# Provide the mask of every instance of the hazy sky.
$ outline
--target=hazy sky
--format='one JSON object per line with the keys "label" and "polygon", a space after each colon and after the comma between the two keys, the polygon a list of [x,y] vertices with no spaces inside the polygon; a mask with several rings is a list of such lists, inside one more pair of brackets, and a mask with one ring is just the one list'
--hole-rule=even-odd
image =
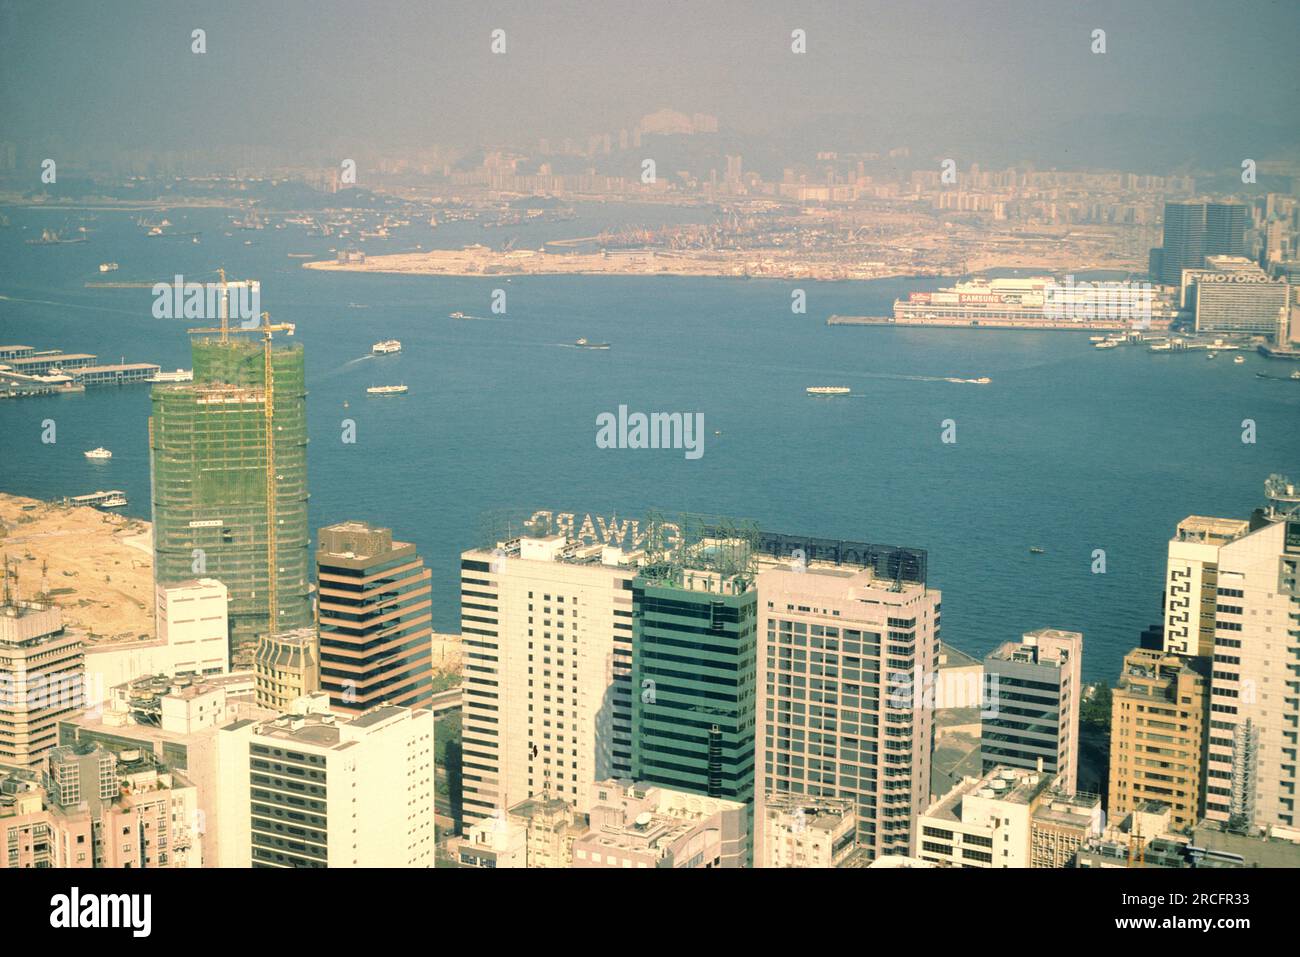
{"label": "hazy sky", "polygon": [[[880,148],[926,136],[942,150],[948,137],[968,148],[1070,164],[1071,155],[1113,135],[1125,154],[1148,145],[1169,155],[1211,142],[1228,157],[1279,154],[1300,129],[1300,3],[1196,0],[1089,2],[963,0],[900,2],[696,2],[412,0],[189,0],[63,2],[0,0],[0,140],[40,141],[57,134],[66,143],[185,149],[223,143],[270,145],[293,149],[344,144],[517,143],[616,130],[659,107],[716,114],[725,131]],[[493,56],[488,43],[494,27],[506,30],[508,53]],[[791,29],[807,30],[808,53],[790,53]],[[191,54],[191,30],[206,29],[207,54]],[[1089,51],[1094,28],[1106,30],[1106,54]]]}

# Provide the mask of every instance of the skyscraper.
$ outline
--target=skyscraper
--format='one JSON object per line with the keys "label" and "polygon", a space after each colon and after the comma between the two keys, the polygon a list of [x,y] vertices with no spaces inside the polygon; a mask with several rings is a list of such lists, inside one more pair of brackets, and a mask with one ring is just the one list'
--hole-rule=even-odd
{"label": "skyscraper", "polygon": [[533,796],[563,801],[585,813],[592,781],[631,777],[631,659],[633,603],[630,588],[636,571],[619,548],[585,545],[562,534],[506,540],[493,549],[471,549],[461,555],[462,636],[465,655],[463,758],[463,814],[469,824],[506,810]]}
{"label": "skyscraper", "polygon": [[432,695],[431,574],[411,543],[393,541],[391,530],[353,521],[327,526],[319,530],[317,555],[322,689],[329,693],[333,711],[348,713],[362,712],[381,702],[413,707],[428,702]]}
{"label": "skyscraper", "polygon": [[740,540],[705,541],[692,548],[695,554],[681,560],[647,567],[633,584],[633,751],[632,772],[635,779],[683,791],[747,802],[753,799],[757,600],[747,543]]}
{"label": "skyscraper", "polygon": [[1268,508],[1252,522],[1252,528],[1219,549],[1206,774],[1206,815],[1209,819],[1244,826],[1294,829],[1297,823],[1297,729],[1300,725],[1300,584],[1300,488],[1279,474],[1267,480]]}
{"label": "skyscraper", "polygon": [[1055,779],[1067,794],[1076,790],[1079,749],[1079,712],[1082,689],[1081,669],[1083,634],[1053,629],[1042,629],[1026,633],[1021,641],[1005,643],[984,658],[985,679],[995,704],[981,721],[981,760],[985,774],[998,766],[1043,771]]}
{"label": "skyscraper", "polygon": [[[258,635],[310,626],[313,619],[308,595],[310,551],[307,523],[306,416],[303,351],[300,346],[270,349],[270,344],[214,336],[195,339],[192,345],[194,382],[154,387],[149,425],[156,579],[168,585],[203,576],[220,580],[229,590],[232,665],[249,667]],[[266,371],[269,363],[271,389],[268,393]]]}
{"label": "skyscraper", "polygon": [[1242,204],[1198,201],[1167,202],[1164,209],[1163,248],[1159,257],[1160,273],[1157,278],[1161,284],[1178,287],[1181,281],[1181,273],[1184,268],[1202,268],[1208,255],[1244,255],[1247,208]]}
{"label": "skyscraper", "polygon": [[[857,543],[799,541],[796,548],[776,547],[772,553],[786,556],[765,564],[758,574],[758,661],[756,821],[763,822],[768,797],[805,794],[813,798],[849,798],[855,803],[857,843],[869,857],[913,853],[915,820],[929,803],[934,701],[929,697],[938,668],[941,593],[926,586],[925,552]],[[767,851],[759,845],[754,859],[767,860]],[[755,828],[755,839],[762,844],[764,829]]]}

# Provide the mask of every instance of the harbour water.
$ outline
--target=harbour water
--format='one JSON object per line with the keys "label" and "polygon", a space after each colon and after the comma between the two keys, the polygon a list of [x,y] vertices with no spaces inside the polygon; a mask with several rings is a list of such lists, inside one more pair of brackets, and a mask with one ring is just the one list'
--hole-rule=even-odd
{"label": "harbour water", "polygon": [[[623,277],[436,278],[327,274],[302,269],[298,252],[325,258],[348,240],[307,236],[301,226],[243,232],[229,226],[230,210],[168,210],[175,235],[148,239],[132,213],[12,209],[0,237],[0,342],[97,353],[101,362],[154,362],[167,370],[190,367],[186,327],[208,322],[154,319],[148,288],[85,288],[101,279],[98,262],[118,262],[113,281],[215,280],[215,269],[263,281],[261,303],[275,321],[295,323],[308,360],[311,526],[355,518],[392,527],[396,536],[416,543],[433,567],[435,628],[459,630],[457,553],[478,543],[481,514],[504,506],[635,517],[650,507],[742,516],[775,530],[927,548],[931,584],[944,592],[943,637],[977,656],[1028,629],[1049,626],[1083,631],[1087,678],[1111,677],[1142,629],[1158,620],[1166,541],[1186,514],[1245,516],[1262,500],[1263,479],[1274,470],[1300,477],[1300,385],[1254,375],[1291,369],[1249,353],[1243,365],[1124,348],[1097,351],[1082,333],[827,327],[829,314],[883,314],[900,292],[944,286],[940,279],[839,283]],[[0,402],[0,490],[47,499],[117,488],[129,495],[128,514],[149,517],[148,386]],[[362,246],[369,254],[519,237],[520,248],[654,216],[690,219],[689,211],[605,209],[582,208],[577,222],[488,230],[472,224],[413,226]],[[690,460],[679,450],[597,448],[596,419],[622,405],[634,410],[704,414],[703,456]],[[70,219],[90,227],[90,242],[65,247],[26,245],[43,228],[63,229]],[[853,396],[829,399],[807,396],[808,385],[847,385]],[[407,384],[405,396],[367,400],[368,386]],[[399,354],[372,357],[371,344],[392,337],[403,343]],[[807,291],[807,314],[790,313],[794,288]],[[82,453],[99,445],[113,450],[111,461],[88,461]],[[580,337],[613,344],[609,351],[573,348]],[[492,290],[505,290],[506,314],[491,313]],[[356,421],[356,443],[342,442],[344,419]],[[57,424],[57,442],[40,441],[46,419]],[[1255,422],[1256,442],[1242,442],[1245,419]],[[1094,573],[1096,549],[1105,552],[1105,574]],[[955,443],[942,442],[947,419],[955,426]],[[452,321],[454,310],[489,319]]]}

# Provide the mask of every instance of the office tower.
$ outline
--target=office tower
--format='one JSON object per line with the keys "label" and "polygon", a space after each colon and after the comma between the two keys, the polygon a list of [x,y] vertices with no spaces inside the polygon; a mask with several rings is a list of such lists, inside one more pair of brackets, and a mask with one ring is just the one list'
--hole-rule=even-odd
{"label": "office tower", "polygon": [[1249,218],[1249,208],[1242,203],[1212,202],[1206,203],[1204,256],[1228,256],[1237,257],[1246,255],[1245,234]]}
{"label": "office tower", "polygon": [[1267,508],[1253,519],[1251,530],[1220,548],[1207,756],[1206,817],[1227,825],[1295,829],[1297,822],[1297,736],[1300,725],[1300,681],[1296,675],[1300,656],[1300,589],[1297,572],[1300,563],[1300,488],[1281,475],[1271,475],[1266,483]]}
{"label": "office tower", "polygon": [[1170,806],[1175,827],[1193,827],[1203,812],[1204,739],[1209,681],[1190,664],[1206,659],[1188,659],[1163,652],[1138,648],[1125,656],[1121,675],[1113,691],[1108,814],[1114,820],[1155,800]]}
{"label": "office tower", "polygon": [[755,860],[755,866],[765,868],[833,868],[842,866],[856,850],[857,814],[853,799],[816,798],[795,794],[771,795],[765,799],[762,817],[756,820],[755,826],[763,831],[764,858]]}
{"label": "office tower", "polygon": [[269,632],[301,628],[313,622],[308,593],[309,539],[307,523],[306,428],[303,350],[299,347],[271,348],[269,337],[260,344],[217,335],[197,337],[192,344],[194,382],[153,388],[150,439],[156,580],[167,585],[205,576],[219,580],[228,587],[232,659],[236,667],[248,668],[257,637]]}
{"label": "office tower", "polygon": [[632,776],[637,780],[683,791],[751,803],[754,796],[754,760],[757,598],[751,566],[751,545],[740,538],[703,540],[672,560],[646,566],[633,584],[633,685]]}
{"label": "office tower", "polygon": [[1042,794],[1051,785],[1052,779],[1048,774],[1022,769],[994,768],[979,778],[966,778],[947,794],[937,800],[919,816],[917,825],[919,832],[917,856],[926,861],[964,868],[1026,868],[1031,862],[1031,816]]}
{"label": "office tower", "polygon": [[1165,591],[1164,649],[1168,654],[1207,657],[1214,655],[1218,565],[1220,551],[1223,546],[1246,532],[1249,526],[1246,521],[1200,516],[1190,516],[1181,521],[1168,545]]}
{"label": "office tower", "polygon": [[270,721],[241,720],[221,729],[217,742],[220,779],[218,810],[219,864],[223,867],[434,867],[434,719],[431,711],[383,705],[356,717],[335,716],[328,711],[328,696],[320,693],[298,702],[294,712]]}
{"label": "office tower", "polygon": [[431,574],[411,543],[393,541],[391,529],[374,527],[362,522],[345,522],[321,528],[317,554],[321,673],[322,687],[330,696],[331,708],[338,713],[360,713],[381,702],[412,707],[427,703],[432,695]]}
{"label": "office tower", "polygon": [[1179,287],[1182,269],[1196,269],[1204,266],[1206,256],[1215,255],[1241,256],[1245,251],[1246,206],[1240,204],[1196,201],[1167,202],[1164,209],[1163,248],[1160,257],[1159,281],[1164,285]]}
{"label": "office tower", "polygon": [[[759,572],[757,747],[760,780],[756,784],[756,820],[763,820],[767,800],[788,794],[853,799],[857,812],[857,843],[868,857],[912,853],[915,819],[929,803],[935,681],[939,657],[941,592],[927,587],[925,552],[848,542],[810,541],[771,536],[769,553],[778,557]],[[755,860],[765,860],[768,851],[759,845]]]}
{"label": "office tower", "polygon": [[560,799],[584,811],[591,781],[631,776],[631,728],[632,580],[636,572],[620,548],[585,545],[562,534],[504,540],[495,549],[470,549],[461,555],[462,629],[464,650],[463,806],[465,820],[471,824],[533,796]]}
{"label": "office tower", "polygon": [[281,712],[289,711],[296,700],[321,690],[321,672],[319,642],[315,626],[260,636],[254,653],[253,668],[255,679],[255,699],[258,706]]}
{"label": "office tower", "polygon": [[1044,628],[1024,634],[1022,641],[1004,643],[984,659],[985,680],[993,703],[981,720],[981,759],[984,773],[998,766],[1043,771],[1059,780],[1059,784],[1067,793],[1076,790],[1079,747],[1079,710],[1082,691],[1081,668],[1083,637],[1081,633]]}
{"label": "office tower", "polygon": [[60,609],[37,602],[22,601],[13,596],[7,564],[4,569],[4,593],[0,609],[0,764],[38,768],[51,748],[58,744],[57,723],[83,706],[84,642],[82,634],[65,629]]}

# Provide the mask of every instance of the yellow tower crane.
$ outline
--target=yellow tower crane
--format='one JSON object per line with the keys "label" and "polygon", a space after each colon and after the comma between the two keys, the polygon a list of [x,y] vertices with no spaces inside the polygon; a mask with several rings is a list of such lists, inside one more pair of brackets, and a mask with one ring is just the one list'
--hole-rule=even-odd
{"label": "yellow tower crane", "polygon": [[[277,481],[275,457],[274,381],[271,342],[273,332],[283,331],[292,337],[297,327],[293,323],[270,323],[269,313],[263,312],[260,316],[260,324],[251,328],[238,328],[235,332],[260,332],[263,341],[264,405],[263,409],[266,453],[267,577],[268,615],[268,634],[274,634],[278,629],[277,510],[276,491]],[[224,269],[219,269],[221,289],[218,327],[188,329],[189,334],[219,334],[221,343],[227,343],[232,331],[229,327],[228,284]]]}

